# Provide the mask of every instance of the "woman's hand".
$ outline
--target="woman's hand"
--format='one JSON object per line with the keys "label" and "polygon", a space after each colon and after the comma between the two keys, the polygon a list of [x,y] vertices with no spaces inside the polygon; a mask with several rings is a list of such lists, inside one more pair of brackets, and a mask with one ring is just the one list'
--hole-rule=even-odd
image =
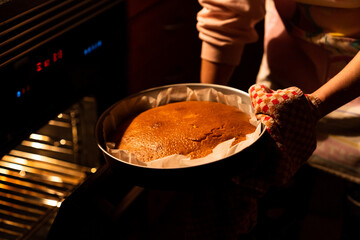
{"label": "woman's hand", "polygon": [[316,135],[315,128],[320,116],[317,109],[318,104],[317,99],[309,95],[307,97],[298,87],[292,87],[282,90],[274,91],[262,85],[255,85],[249,88],[249,93],[255,112],[257,118],[265,124],[269,133],[274,140],[281,151],[282,157],[278,160],[275,173],[275,183],[285,184],[308,159],[316,148]]}

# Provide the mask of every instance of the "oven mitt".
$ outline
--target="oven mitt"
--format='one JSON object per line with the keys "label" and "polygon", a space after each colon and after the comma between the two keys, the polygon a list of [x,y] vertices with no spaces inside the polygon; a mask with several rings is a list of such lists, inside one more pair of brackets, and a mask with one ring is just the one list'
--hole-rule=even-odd
{"label": "oven mitt", "polygon": [[236,239],[236,235],[250,232],[257,223],[257,202],[272,185],[282,185],[288,183],[295,173],[307,160],[316,148],[316,135],[315,128],[320,116],[318,109],[320,102],[316,97],[304,94],[299,88],[293,87],[282,90],[274,91],[263,86],[255,84],[248,90],[257,118],[264,123],[270,136],[274,141],[263,149],[265,158],[261,165],[247,176],[237,176],[232,179],[238,186],[234,188],[226,188],[213,192],[197,192],[191,201],[191,210],[187,225],[187,239],[216,239],[220,236],[225,239]]}
{"label": "oven mitt", "polygon": [[289,180],[296,172],[308,159],[316,148],[316,133],[315,128],[320,116],[318,109],[320,100],[313,96],[304,94],[298,87],[291,87],[286,89],[274,91],[262,85],[256,84],[250,87],[249,92],[256,117],[267,127],[267,131],[275,142],[280,152],[280,157],[276,160],[275,165],[273,184],[279,185],[286,184]]}

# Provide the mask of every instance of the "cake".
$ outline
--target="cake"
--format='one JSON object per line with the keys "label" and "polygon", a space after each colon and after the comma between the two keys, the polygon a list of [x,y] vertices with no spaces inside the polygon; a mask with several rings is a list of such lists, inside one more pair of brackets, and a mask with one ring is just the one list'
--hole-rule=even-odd
{"label": "cake", "polygon": [[134,154],[138,160],[145,162],[150,161],[174,154],[186,155],[192,159],[204,157],[211,153],[214,147],[224,141],[235,138],[233,145],[246,139],[246,135],[255,131],[255,126],[249,123],[250,116],[233,106],[226,105],[221,103],[202,101],[186,101],[173,103],[153,108],[145,111],[124,121],[114,136],[114,140],[117,144],[116,147]]}

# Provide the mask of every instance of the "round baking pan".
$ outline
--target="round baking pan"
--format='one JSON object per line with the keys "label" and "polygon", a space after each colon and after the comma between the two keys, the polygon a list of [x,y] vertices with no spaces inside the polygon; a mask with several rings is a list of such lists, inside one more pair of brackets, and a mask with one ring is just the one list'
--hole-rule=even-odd
{"label": "round baking pan", "polygon": [[271,154],[268,153],[275,149],[274,143],[268,134],[264,125],[261,126],[261,132],[259,138],[251,145],[237,153],[228,157],[209,163],[189,167],[169,168],[155,168],[140,166],[123,161],[111,155],[106,150],[103,128],[104,120],[116,106],[122,102],[134,97],[145,96],[155,97],[160,92],[170,88],[174,89],[181,88],[189,88],[193,90],[207,88],[212,88],[226,95],[236,95],[241,96],[244,103],[251,105],[249,95],[245,92],[231,87],[213,84],[187,83],[189,84],[179,84],[163,86],[146,90],[130,96],[116,103],[106,110],[99,118],[96,127],[96,138],[98,146],[103,154],[107,164],[114,174],[118,174],[121,179],[143,187],[173,189],[197,187],[207,185],[216,185],[225,183],[231,181],[232,176],[240,176],[244,177],[252,175],[259,175],[259,171],[271,162]]}

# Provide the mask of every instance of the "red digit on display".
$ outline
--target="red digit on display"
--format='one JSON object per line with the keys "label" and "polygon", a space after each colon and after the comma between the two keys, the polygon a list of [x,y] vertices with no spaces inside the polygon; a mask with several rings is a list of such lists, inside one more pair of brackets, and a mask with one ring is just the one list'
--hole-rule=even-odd
{"label": "red digit on display", "polygon": [[58,59],[58,54],[57,53],[53,53],[53,62],[56,62]]}
{"label": "red digit on display", "polygon": [[58,51],[58,58],[61,59],[62,59],[63,55],[63,53],[61,49]]}
{"label": "red digit on display", "polygon": [[39,72],[43,70],[43,68],[46,68],[50,66],[51,64],[51,62],[57,62],[60,58],[61,60],[63,56],[63,52],[61,49],[56,52],[53,52],[51,57],[47,59],[42,62],[38,62],[36,65],[36,71]]}
{"label": "red digit on display", "polygon": [[50,59],[46,59],[44,62],[44,67],[48,67],[50,64]]}
{"label": "red digit on display", "polygon": [[43,63],[39,62],[36,64],[36,68],[37,72],[40,72],[42,69],[42,64]]}

